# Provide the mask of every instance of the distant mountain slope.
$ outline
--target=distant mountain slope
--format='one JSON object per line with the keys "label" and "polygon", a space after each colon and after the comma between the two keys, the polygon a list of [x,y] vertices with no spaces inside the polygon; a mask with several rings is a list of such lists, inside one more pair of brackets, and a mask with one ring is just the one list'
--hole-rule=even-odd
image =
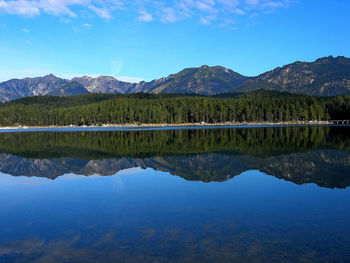
{"label": "distant mountain slope", "polygon": [[[327,149],[281,155],[262,158],[249,155],[218,153],[210,153],[191,155],[164,156],[145,158],[130,158],[130,157],[94,159],[58,158],[46,158],[40,159],[30,158],[26,158],[6,153],[0,154],[0,172],[14,176],[41,177],[55,179],[65,174],[74,174],[87,176],[98,175],[104,176],[113,175],[125,169],[136,168],[146,169],[151,168],[157,171],[167,172],[190,181],[215,182],[223,182],[235,177],[248,170],[258,170],[274,177],[302,185],[312,183],[316,184],[321,187],[346,189],[350,184],[350,178],[347,172],[349,169],[349,153],[345,151],[331,150]],[[309,169],[305,174],[305,167]]]}
{"label": "distant mountain slope", "polygon": [[74,81],[62,79],[51,74],[46,76],[36,78],[14,79],[4,82],[0,83],[0,101],[9,101],[20,98],[29,96],[46,95],[55,95],[64,96],[80,94],[84,94],[88,93],[84,86]]}
{"label": "distant mountain slope", "polygon": [[94,93],[101,93],[124,94],[131,89],[134,85],[133,83],[123,82],[109,76],[100,76],[96,78],[88,77],[89,76],[84,76],[82,77],[77,77],[72,79],[72,81],[75,81],[83,85],[89,92]]}
{"label": "distant mountain slope", "polygon": [[219,66],[210,67],[205,65],[198,68],[188,68],[183,70],[178,73],[170,75],[166,78],[157,79],[150,82],[141,82],[134,86],[131,92],[141,92],[164,93],[177,93],[186,94],[192,93],[206,95],[210,95],[227,92],[243,83],[248,78],[229,69]]}
{"label": "distant mountain slope", "polygon": [[265,89],[299,94],[321,96],[333,96],[346,94],[350,94],[350,59],[345,57],[333,57],[331,56],[318,59],[313,62],[296,62],[273,70],[262,74],[256,77],[247,77],[226,68],[219,66],[210,67],[205,65],[198,68],[187,68],[175,74],[172,74],[167,77],[154,80],[149,82],[131,83],[120,81],[115,78],[107,76],[102,76],[95,78],[86,76],[73,78],[72,80],[61,79],[51,74],[44,77],[33,78],[15,79],[0,83],[0,101],[4,102],[28,96],[47,95],[57,95],[61,96],[90,93],[127,94],[141,92],[160,94],[158,93],[166,93],[189,94],[213,95],[231,92],[238,93],[243,93],[259,89]]}
{"label": "distant mountain slope", "polygon": [[89,93],[84,86],[78,83],[73,81],[74,82],[69,82],[49,91],[47,94],[47,95],[58,96],[70,96],[80,94],[85,94]]}
{"label": "distant mountain slope", "polygon": [[242,83],[248,78],[223,67],[218,66],[214,67],[203,66],[199,68],[188,68],[176,74],[172,74],[166,78],[157,79],[150,82],[141,82],[137,84],[120,81],[112,77],[106,76],[102,76],[95,78],[86,76],[82,77],[76,77],[71,80],[61,79],[51,74],[44,77],[19,79],[13,79],[0,84],[0,101],[4,102],[28,96],[49,95],[70,95],[90,93],[98,93],[127,94],[140,92],[157,93],[178,93],[182,94],[191,93],[209,95],[227,92]]}
{"label": "distant mountain slope", "polygon": [[258,89],[268,89],[278,91],[282,91],[299,94],[322,96],[333,96],[337,95],[350,94],[350,59],[345,57],[331,57],[320,58],[313,62],[297,62],[281,67],[275,69],[248,80],[237,88],[233,88],[232,91],[237,92],[246,92]]}

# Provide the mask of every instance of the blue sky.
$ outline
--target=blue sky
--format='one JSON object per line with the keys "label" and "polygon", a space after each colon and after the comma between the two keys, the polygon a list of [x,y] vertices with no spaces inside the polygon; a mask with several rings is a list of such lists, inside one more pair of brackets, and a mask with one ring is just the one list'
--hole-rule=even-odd
{"label": "blue sky", "polygon": [[297,60],[310,61],[329,55],[350,57],[350,0],[180,0],[176,1],[146,0],[127,1],[119,0],[0,0],[0,82],[14,77],[39,76],[51,73],[66,78],[83,75],[110,75],[124,79],[140,79],[149,80],[169,75],[187,67],[194,67],[206,64],[211,66],[220,65],[230,68],[242,74],[253,76]]}

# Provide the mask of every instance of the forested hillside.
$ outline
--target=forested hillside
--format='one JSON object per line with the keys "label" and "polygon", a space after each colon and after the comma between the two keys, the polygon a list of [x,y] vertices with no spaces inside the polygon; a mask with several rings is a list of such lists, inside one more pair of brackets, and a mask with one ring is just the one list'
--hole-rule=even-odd
{"label": "forested hillside", "polygon": [[91,125],[144,123],[148,124],[165,123],[170,124],[207,122],[205,123],[239,122],[257,122],[304,121],[338,119],[350,119],[350,96],[323,98],[297,95],[261,90],[235,96],[228,94],[219,98],[214,97],[175,95],[156,95],[140,93],[141,94],[121,95],[92,94],[64,97],[47,96],[26,98],[0,105],[0,125],[4,126],[23,125],[37,126],[44,125]]}

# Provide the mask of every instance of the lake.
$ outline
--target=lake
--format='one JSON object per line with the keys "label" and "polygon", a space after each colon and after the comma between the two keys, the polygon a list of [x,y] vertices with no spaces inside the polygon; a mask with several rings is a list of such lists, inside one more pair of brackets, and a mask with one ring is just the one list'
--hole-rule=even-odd
{"label": "lake", "polygon": [[204,129],[174,129],[101,131],[97,129],[78,131],[1,132],[0,138],[0,262],[350,262],[350,127],[321,126],[315,127],[294,127],[226,128]]}

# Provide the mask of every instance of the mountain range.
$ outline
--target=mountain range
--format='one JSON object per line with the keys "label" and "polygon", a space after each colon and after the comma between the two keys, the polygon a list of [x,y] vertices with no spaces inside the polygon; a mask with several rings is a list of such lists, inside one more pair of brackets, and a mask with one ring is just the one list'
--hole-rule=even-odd
{"label": "mountain range", "polygon": [[59,78],[51,74],[43,77],[18,79],[13,79],[0,83],[0,101],[5,102],[28,96],[50,95],[63,96],[67,96],[79,94],[95,93],[127,94],[140,92],[155,93],[172,93],[189,94],[212,95],[223,93],[236,93],[247,92],[258,89],[264,89],[316,96],[333,96],[337,95],[350,94],[350,59],[345,57],[334,57],[330,56],[321,58],[313,62],[296,62],[267,72],[255,77],[247,77],[224,67],[218,66],[210,67],[206,65],[196,68],[187,68],[175,74],[148,82],[131,83],[120,81],[113,77],[109,76],[102,76],[94,78],[86,76],[80,77],[76,77],[70,80]]}
{"label": "mountain range", "polygon": [[[146,158],[130,158],[126,157],[122,158],[100,159],[95,160],[70,158],[37,159],[33,158],[25,158],[9,154],[0,154],[0,172],[14,176],[43,177],[51,179],[55,179],[65,174],[74,174],[87,176],[96,175],[106,176],[113,175],[123,170],[137,167],[142,169],[151,168],[158,171],[167,172],[190,181],[215,182],[223,182],[241,174],[245,171],[252,170],[259,170],[274,177],[299,184],[314,183],[322,187],[331,188],[347,188],[350,184],[350,178],[347,173],[349,166],[349,153],[345,151],[329,150],[314,151],[273,156],[263,158],[247,155],[219,153],[212,153],[192,155],[166,156],[162,156]],[[308,172],[304,171],[306,167]]]}
{"label": "mountain range", "polygon": [[0,133],[0,173],[9,174],[15,176],[28,176],[43,177],[54,179],[62,175],[70,173],[87,176],[97,174],[102,175],[112,175],[122,170],[137,167],[145,169],[147,168],[170,173],[191,181],[220,182],[230,179],[248,170],[259,170],[272,176],[299,184],[314,183],[323,187],[336,188],[347,188],[350,184],[350,136],[346,127],[277,127],[273,128],[228,129],[166,130],[99,132],[58,132]]}

